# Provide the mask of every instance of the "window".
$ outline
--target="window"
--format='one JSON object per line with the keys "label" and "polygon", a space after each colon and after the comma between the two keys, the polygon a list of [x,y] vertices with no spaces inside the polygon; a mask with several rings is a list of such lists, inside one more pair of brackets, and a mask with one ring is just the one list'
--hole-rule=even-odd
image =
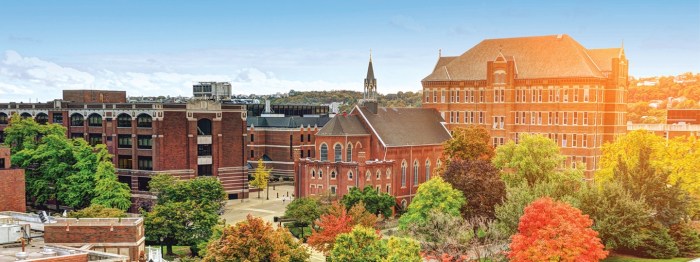
{"label": "window", "polygon": [[254,134],[251,133],[250,136],[250,142],[254,142],[255,138],[254,140]]}
{"label": "window", "polygon": [[348,171],[347,175],[348,179],[348,180],[352,180],[353,178],[353,173],[352,171]]}
{"label": "window", "polygon": [[483,88],[482,88],[479,90],[480,94],[480,103],[484,103],[485,101],[485,92]]}
{"label": "window", "polygon": [[578,112],[572,112],[573,116],[573,121],[572,125],[577,125],[578,123]]}
{"label": "window", "polygon": [[28,113],[24,112],[26,113],[22,113],[20,116],[21,118],[22,119],[32,118],[32,115]]}
{"label": "window", "polygon": [[254,150],[250,150],[250,158],[254,158],[255,157]]}
{"label": "window", "polygon": [[433,103],[437,103],[437,90],[433,90]]}
{"label": "window", "polygon": [[475,92],[474,88],[470,88],[472,89],[469,89],[469,101],[470,103],[474,103],[475,101],[474,96],[475,98]]}
{"label": "window", "polygon": [[[211,156],[212,154],[212,145],[210,144],[206,145],[198,145],[198,151],[197,155],[200,156]],[[139,137],[141,137],[140,135]],[[140,138],[139,139],[140,141]]]}
{"label": "window", "polygon": [[548,122],[547,120],[548,125],[552,125],[552,112],[548,112]]}
{"label": "window", "polygon": [[101,115],[97,114],[90,114],[88,118],[88,125],[94,127],[101,127],[102,125],[102,119]]}
{"label": "window", "polygon": [[574,88],[573,91],[573,102],[578,102],[579,92],[578,88]]}
{"label": "window", "polygon": [[131,176],[118,176],[118,181],[121,183],[127,184],[130,190],[132,185]]}
{"label": "window", "polygon": [[332,186],[330,187],[331,191],[331,195],[335,195],[336,193],[336,187],[334,186]]}
{"label": "window", "polygon": [[307,134],[307,141],[310,142],[311,142],[311,134]]}
{"label": "window", "polygon": [[425,103],[430,103],[430,92],[431,91],[427,90],[425,92]]}
{"label": "window", "polygon": [[212,169],[212,165],[210,164],[206,165],[198,165],[197,175],[200,176],[212,176],[213,174]]}
{"label": "window", "polygon": [[437,167],[438,169],[441,168],[441,163],[442,165],[441,160],[438,159],[437,162]]}
{"label": "window", "polygon": [[318,172],[319,179],[322,178],[323,178],[323,172],[324,171],[320,170]]}
{"label": "window", "polygon": [[138,190],[141,191],[149,191],[150,189],[149,183],[150,183],[151,178],[147,177],[138,177]]}
{"label": "window", "polygon": [[63,122],[63,114],[60,112],[54,112],[53,114],[52,112],[53,122],[54,123],[62,124]]}
{"label": "window", "polygon": [[441,103],[445,103],[446,99],[446,92],[445,90],[441,90]]}
{"label": "window", "polygon": [[561,112],[563,116],[563,125],[568,125],[568,116],[567,112]]}
{"label": "window", "polygon": [[133,168],[132,161],[132,156],[128,155],[119,155],[118,158],[118,168],[123,169],[131,169]]}
{"label": "window", "polygon": [[348,143],[346,151],[346,162],[352,162],[352,144]]}
{"label": "window", "polygon": [[514,111],[515,115],[515,124],[519,124],[520,122],[520,113],[516,111],[515,113]]}
{"label": "window", "polygon": [[568,147],[567,146],[567,136],[566,134],[562,134],[562,148]]}
{"label": "window", "polygon": [[563,97],[563,102],[568,102],[568,89],[566,88],[564,88]]}
{"label": "window", "polygon": [[559,114],[558,112],[554,112],[554,124],[557,125],[559,124]]}
{"label": "window", "polygon": [[540,102],[541,104],[542,100],[542,91],[543,91],[541,87],[537,89],[538,98],[538,102]]}
{"label": "window", "polygon": [[197,125],[198,135],[212,135],[212,121],[208,119],[204,118],[197,121]]}
{"label": "window", "polygon": [[485,113],[483,112],[479,112],[479,124],[484,124]]}
{"label": "window", "polygon": [[542,112],[537,112],[537,123],[538,125],[542,125]]}
{"label": "window", "polygon": [[82,115],[75,113],[76,114],[72,114],[70,118],[71,124],[71,126],[83,126],[84,124],[84,119]]}
{"label": "window", "polygon": [[131,127],[131,117],[127,114],[119,114],[117,118],[117,127],[123,127],[121,128],[127,127]]}
{"label": "window", "polygon": [[88,141],[92,147],[98,144],[102,143],[102,135],[100,134],[89,134],[89,138]]}
{"label": "window", "polygon": [[336,179],[336,172],[335,171],[331,171],[331,175],[330,178],[332,179]]}
{"label": "window", "polygon": [[44,113],[40,113],[36,115],[35,120],[38,124],[43,125],[48,123],[48,115]]}
{"label": "window", "polygon": [[311,173],[311,178],[314,179],[315,179],[316,175],[316,174],[315,170],[312,170]]}
{"label": "window", "polygon": [[386,185],[386,192],[387,194],[391,194],[390,187],[391,189],[390,185]]}
{"label": "window", "polygon": [[530,124],[532,125],[536,124],[536,120],[535,122],[536,117],[536,113],[534,112],[530,112]]}
{"label": "window", "polygon": [[307,157],[312,157],[310,148],[308,151],[307,149]]}
{"label": "window", "polygon": [[454,92],[455,102],[458,103],[460,102],[460,98],[459,94],[460,92],[459,90],[455,90]]}
{"label": "window", "polygon": [[300,137],[300,142],[304,142],[304,134],[301,134]]}
{"label": "window", "polygon": [[304,151],[302,150],[300,150],[300,158],[304,158]]}
{"label": "window", "polygon": [[583,125],[588,125],[588,112],[583,112]]}
{"label": "window", "polygon": [[328,159],[328,148],[326,144],[325,143],[321,145],[320,150],[320,160],[323,161],[327,161]]}
{"label": "window", "polygon": [[146,114],[141,114],[137,116],[137,127],[142,128],[151,128],[152,126],[152,118],[150,115]]}
{"label": "window", "polygon": [[153,168],[152,163],[152,159],[151,157],[143,156],[139,156],[138,159],[138,169],[141,170],[152,170]]}
{"label": "window", "polygon": [[413,172],[413,186],[417,186],[418,184],[418,174],[419,166],[418,161],[414,161]]}
{"label": "window", "polygon": [[[152,136],[150,135],[138,135],[137,139],[139,149],[152,149]],[[210,145],[206,145],[210,147],[212,146]]]}
{"label": "window", "polygon": [[550,87],[552,86],[548,87],[548,102],[552,102],[554,101],[553,96],[554,93],[552,87]]}
{"label": "window", "polygon": [[431,172],[430,167],[430,160],[426,160],[426,162],[425,167],[426,165],[425,172],[426,170],[425,175],[425,181],[429,181],[430,179]]}
{"label": "window", "polygon": [[391,179],[391,169],[387,168],[386,173],[386,179]]}
{"label": "window", "polygon": [[132,148],[132,139],[131,135],[118,135],[118,148]]}
{"label": "window", "polygon": [[4,143],[5,138],[4,131],[0,131],[0,144],[3,143]]}
{"label": "window", "polygon": [[8,124],[8,115],[4,113],[0,113],[0,124],[4,125]]}
{"label": "window", "polygon": [[590,91],[588,87],[585,87],[584,90],[584,98],[583,96],[584,102],[589,102],[590,95]]}
{"label": "window", "polygon": [[377,181],[381,180],[381,170],[377,170],[376,173],[376,179]]}
{"label": "window", "polygon": [[334,147],[334,158],[335,162],[341,162],[342,160],[342,146],[340,144],[336,144]]}
{"label": "window", "polygon": [[530,92],[531,96],[531,100],[530,101],[534,103],[535,102],[537,101],[537,92],[536,87],[531,87]]}
{"label": "window", "polygon": [[555,102],[559,102],[560,100],[560,89],[556,89],[555,96]]}
{"label": "window", "polygon": [[369,170],[368,169],[365,173],[365,179],[366,181],[370,181],[371,177],[371,171]]}
{"label": "window", "polygon": [[520,96],[521,90],[522,89],[518,88],[516,90],[516,96],[515,94],[516,100],[516,102],[521,102],[521,98]]}
{"label": "window", "polygon": [[588,138],[587,140],[587,136],[586,134],[582,134],[582,147],[586,148],[588,143],[587,142]]}
{"label": "window", "polygon": [[572,147],[577,147],[577,134],[572,134]]}
{"label": "window", "polygon": [[406,171],[407,165],[405,161],[403,161],[401,165],[401,185],[402,187],[406,187]]}

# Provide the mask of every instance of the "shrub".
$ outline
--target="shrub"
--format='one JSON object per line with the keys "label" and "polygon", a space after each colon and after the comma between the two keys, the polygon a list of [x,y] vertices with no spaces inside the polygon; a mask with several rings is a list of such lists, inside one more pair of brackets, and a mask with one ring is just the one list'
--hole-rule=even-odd
{"label": "shrub", "polygon": [[671,236],[675,242],[678,248],[680,254],[684,256],[692,256],[699,252],[700,252],[700,235],[697,230],[687,223],[681,223],[670,227],[670,232],[669,232]]}
{"label": "shrub", "polygon": [[656,223],[643,230],[644,234],[641,245],[635,250],[640,254],[644,256],[658,259],[662,258],[666,259],[675,257],[679,254],[679,250],[670,234],[668,229],[660,224]]}

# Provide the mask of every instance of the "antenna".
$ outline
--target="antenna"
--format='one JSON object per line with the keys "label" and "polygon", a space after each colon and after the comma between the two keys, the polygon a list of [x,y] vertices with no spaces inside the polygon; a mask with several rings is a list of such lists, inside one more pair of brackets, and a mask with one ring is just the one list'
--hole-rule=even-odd
{"label": "antenna", "polygon": [[441,57],[441,49],[438,50],[439,56],[440,59]]}

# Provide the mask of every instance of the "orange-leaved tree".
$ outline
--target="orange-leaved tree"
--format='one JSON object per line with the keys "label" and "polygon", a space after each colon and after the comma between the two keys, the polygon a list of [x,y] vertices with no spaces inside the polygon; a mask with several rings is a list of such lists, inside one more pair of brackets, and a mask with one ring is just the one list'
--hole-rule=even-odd
{"label": "orange-leaved tree", "polygon": [[340,234],[350,232],[354,226],[353,219],[346,211],[345,207],[336,202],[334,202],[331,207],[328,214],[322,215],[319,220],[315,222],[315,223],[319,230],[313,229],[312,235],[307,240],[308,244],[315,249],[326,254],[333,249],[336,237]]}
{"label": "orange-leaved tree", "polygon": [[533,202],[525,209],[524,215],[520,218],[518,233],[512,236],[508,257],[512,261],[598,261],[604,259],[608,254],[598,237],[598,233],[591,228],[592,220],[577,209],[565,203],[555,201],[545,196]]}

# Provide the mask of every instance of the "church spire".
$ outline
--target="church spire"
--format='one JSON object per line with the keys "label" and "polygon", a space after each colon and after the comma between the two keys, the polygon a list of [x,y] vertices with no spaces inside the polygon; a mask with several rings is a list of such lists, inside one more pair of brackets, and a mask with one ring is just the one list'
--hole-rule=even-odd
{"label": "church spire", "polygon": [[364,81],[364,99],[372,99],[372,100],[376,99],[377,87],[376,79],[374,75],[372,60],[371,53],[371,48],[370,51],[369,64],[368,66],[367,75]]}

